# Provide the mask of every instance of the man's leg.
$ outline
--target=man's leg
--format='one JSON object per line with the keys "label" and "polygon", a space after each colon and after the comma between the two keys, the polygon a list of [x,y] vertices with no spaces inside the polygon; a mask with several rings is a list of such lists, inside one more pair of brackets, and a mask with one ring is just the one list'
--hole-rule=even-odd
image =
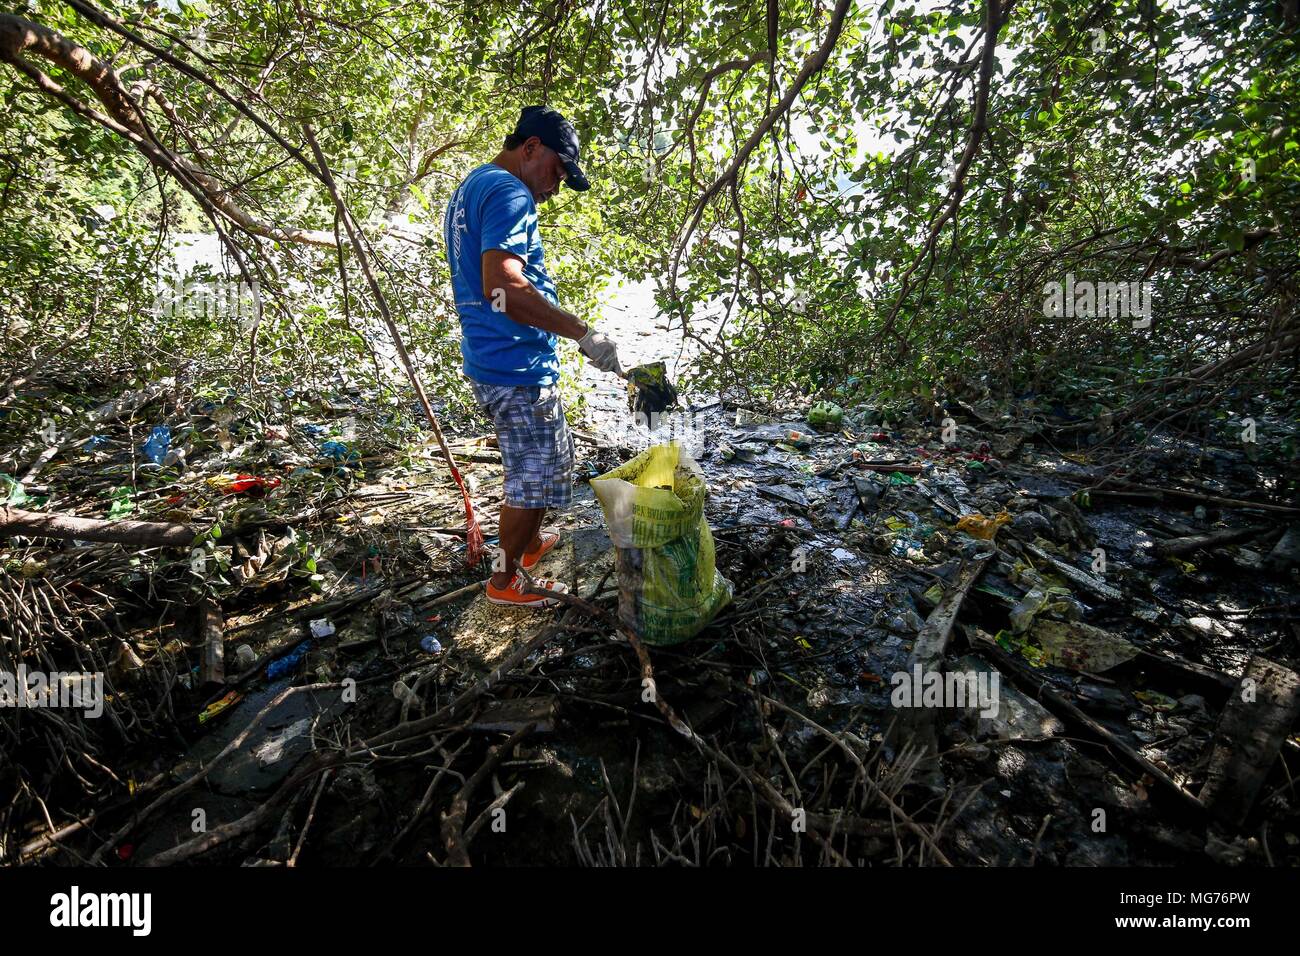
{"label": "man's leg", "polygon": [[[535,549],[539,544],[539,532],[546,512],[545,508],[519,508],[503,504],[500,509],[498,525],[499,545],[502,553],[494,565],[494,572],[491,578],[492,585],[500,590],[506,588],[513,578],[521,558],[526,550]],[[504,568],[500,563],[500,557],[504,557]]]}
{"label": "man's leg", "polygon": [[[500,508],[498,524],[499,549],[487,587],[487,599],[493,603],[533,607],[549,606],[558,603],[556,598],[524,594],[516,577],[526,555],[534,565],[544,545],[539,533],[547,509],[567,506],[572,496],[572,440],[567,431],[557,391],[553,387],[527,386],[501,387],[475,385],[475,395],[493,417],[502,458],[505,500]],[[545,591],[565,592],[564,583],[536,578],[535,585]],[[553,547],[556,539],[553,535],[546,542]]]}

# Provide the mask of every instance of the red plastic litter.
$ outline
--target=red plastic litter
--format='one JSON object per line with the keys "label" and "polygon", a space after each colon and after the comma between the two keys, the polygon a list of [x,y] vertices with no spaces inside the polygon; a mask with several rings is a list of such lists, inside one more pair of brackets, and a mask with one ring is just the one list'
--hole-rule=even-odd
{"label": "red plastic litter", "polygon": [[267,479],[257,476],[239,473],[234,481],[230,482],[222,491],[226,494],[246,494],[250,497],[257,498],[263,497],[267,492],[276,488],[280,485],[282,479],[276,478]]}

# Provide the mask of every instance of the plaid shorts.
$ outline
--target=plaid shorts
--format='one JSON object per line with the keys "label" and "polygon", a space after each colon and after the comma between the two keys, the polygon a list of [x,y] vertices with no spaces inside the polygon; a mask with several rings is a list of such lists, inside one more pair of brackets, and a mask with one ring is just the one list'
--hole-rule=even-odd
{"label": "plaid shorts", "polygon": [[481,407],[493,418],[504,468],[504,500],[507,505],[519,508],[566,508],[572,501],[573,441],[566,422],[557,386],[492,385],[470,380],[474,394]]}

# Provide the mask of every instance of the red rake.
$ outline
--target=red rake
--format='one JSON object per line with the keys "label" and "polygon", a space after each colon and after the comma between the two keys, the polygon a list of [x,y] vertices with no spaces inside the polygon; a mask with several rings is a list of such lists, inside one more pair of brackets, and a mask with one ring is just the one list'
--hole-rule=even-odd
{"label": "red rake", "polygon": [[339,194],[327,162],[317,142],[311,124],[303,123],[303,129],[320,169],[322,179],[339,213],[338,220],[342,222],[398,355],[432,428],[452,476],[461,493],[465,507],[467,530],[467,562],[470,567],[476,566],[482,558],[485,548],[484,537],[475,515],[469,494],[441,431],[440,426],[392,316],[385,297],[371,270],[364,238]]}

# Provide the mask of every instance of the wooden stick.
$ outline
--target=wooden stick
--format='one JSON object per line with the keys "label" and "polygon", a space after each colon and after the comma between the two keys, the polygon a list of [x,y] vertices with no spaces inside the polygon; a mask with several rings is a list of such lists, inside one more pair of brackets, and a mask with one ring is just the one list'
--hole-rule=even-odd
{"label": "wooden stick", "polygon": [[1275,525],[1256,525],[1245,528],[1224,530],[1157,541],[1152,548],[1154,554],[1161,557],[1185,555],[1195,551],[1233,544],[1251,539],[1272,529]]}
{"label": "wooden stick", "polygon": [[318,164],[322,179],[339,214],[382,319],[386,326],[395,349],[415,392],[453,477],[462,494],[466,513],[468,563],[472,566],[476,564],[483,547],[483,535],[475,517],[469,495],[423,386],[390,311],[387,300],[373,274],[367,254],[357,227],[348,208],[340,196],[331,171],[309,123],[303,123],[303,129]]}
{"label": "wooden stick", "polygon": [[0,506],[0,536],[20,535],[50,537],[65,540],[75,539],[150,547],[166,546],[188,548],[193,544],[199,533],[198,529],[186,524],[122,520],[112,521],[78,517],[64,514],[34,512],[8,506]]}
{"label": "wooden stick", "polygon": [[[956,582],[945,593],[927,619],[915,641],[907,662],[908,673],[942,673],[944,659],[955,622],[965,597],[995,554],[990,553],[980,557],[966,567]],[[891,726],[890,735],[895,744],[910,743],[924,751],[927,759],[932,760],[938,749],[935,721],[938,712],[936,708],[922,707],[908,707],[900,710],[899,717]]]}
{"label": "wooden stick", "polygon": [[534,725],[530,724],[511,735],[504,743],[490,748],[487,759],[462,786],[454,798],[449,811],[442,815],[441,833],[448,856],[446,863],[452,866],[467,867],[471,865],[467,850],[467,841],[464,830],[469,798],[477,788],[497,766],[505,756],[513,751],[514,746],[534,729]]}

